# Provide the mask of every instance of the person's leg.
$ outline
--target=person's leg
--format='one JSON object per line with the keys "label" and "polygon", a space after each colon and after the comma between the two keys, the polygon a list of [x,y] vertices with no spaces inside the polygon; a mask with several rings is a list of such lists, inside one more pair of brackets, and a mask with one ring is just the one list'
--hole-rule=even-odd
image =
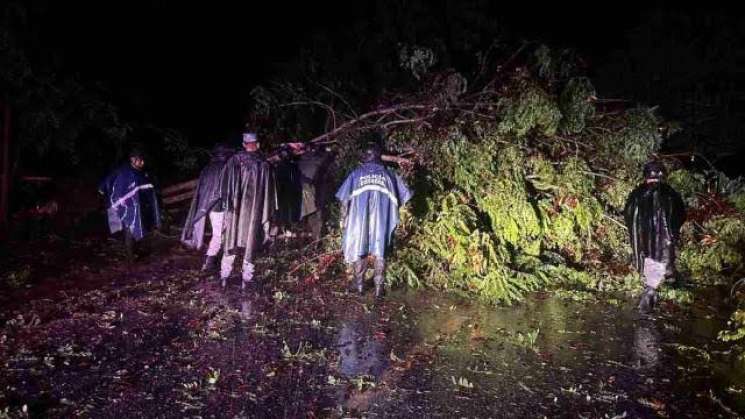
{"label": "person's leg", "polygon": [[384,288],[385,276],[385,261],[383,257],[375,257],[374,266],[375,297],[378,298],[384,296],[385,292]]}
{"label": "person's leg", "polygon": [[212,235],[207,248],[206,257],[202,270],[206,271],[215,269],[217,264],[217,256],[221,248],[222,242],[223,212],[210,212],[209,216]]}
{"label": "person's leg", "polygon": [[[202,217],[197,221],[194,224],[192,228],[192,239],[191,244],[197,249],[201,249],[203,244],[205,228],[206,221],[206,217]],[[196,234],[197,230],[202,232],[202,237],[198,239]]]}
{"label": "person's leg", "polygon": [[209,216],[212,233],[211,239],[208,245],[207,256],[216,256],[219,252],[222,244],[223,222],[223,212],[210,212]]}
{"label": "person's leg", "polygon": [[662,281],[664,280],[666,269],[666,263],[661,261],[657,261],[650,258],[645,258],[643,264],[642,276],[644,280],[645,287],[639,303],[639,310],[643,313],[648,313],[652,311],[656,302],[657,294],[657,289]]}
{"label": "person's leg", "polygon": [[245,289],[246,284],[250,283],[254,281],[255,266],[253,263],[254,256],[251,248],[247,247],[245,252],[243,256],[242,265],[242,279],[241,290]]}
{"label": "person's leg", "polygon": [[364,291],[364,279],[365,273],[367,269],[367,262],[366,258],[361,258],[356,261],[352,263],[353,280],[350,289],[351,292],[355,292],[361,295]]}
{"label": "person's leg", "polygon": [[280,231],[280,228],[278,224],[274,222],[272,222],[269,228],[268,235],[268,240],[267,247],[270,248],[274,247],[277,242]]}
{"label": "person's leg", "polygon": [[125,249],[125,254],[127,262],[130,263],[134,262],[135,257],[134,252],[134,239],[129,229],[125,227],[123,230],[124,245]]}
{"label": "person's leg", "polygon": [[678,276],[675,267],[675,250],[672,244],[671,244],[666,247],[663,253],[663,261],[666,265],[665,274],[665,282],[669,284],[674,284],[678,281]]}
{"label": "person's leg", "polygon": [[226,287],[228,277],[231,275],[236,255],[231,255],[224,253],[221,260],[220,273],[221,285],[223,288]]}
{"label": "person's leg", "polygon": [[319,241],[321,237],[323,224],[322,214],[321,210],[319,210],[309,215],[307,219],[311,234],[312,240],[315,242]]}
{"label": "person's leg", "polygon": [[654,298],[656,291],[655,289],[647,286],[646,285],[643,292],[642,292],[638,306],[639,311],[644,314],[650,313],[653,309],[654,303]]}

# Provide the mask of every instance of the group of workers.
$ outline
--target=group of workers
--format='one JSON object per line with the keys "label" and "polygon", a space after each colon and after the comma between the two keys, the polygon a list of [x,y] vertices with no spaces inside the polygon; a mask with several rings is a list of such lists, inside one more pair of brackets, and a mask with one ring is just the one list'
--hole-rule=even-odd
{"label": "group of workers", "polygon": [[[194,250],[204,247],[206,225],[211,226],[211,237],[206,249],[205,271],[219,270],[219,278],[224,288],[232,273],[236,257],[241,255],[241,290],[258,275],[254,261],[257,253],[277,236],[280,228],[302,219],[307,221],[316,241],[321,237],[325,217],[331,154],[322,148],[300,143],[288,143],[281,152],[267,157],[260,150],[260,140],[254,132],[245,132],[242,137],[243,150],[236,152],[222,143],[214,147],[211,160],[201,173],[181,237],[182,242]],[[375,297],[384,295],[385,256],[399,221],[399,208],[411,198],[411,193],[402,178],[383,165],[381,145],[371,142],[364,150],[359,166],[348,175],[335,194],[340,203],[343,232],[342,250],[353,277],[350,289],[362,295],[369,258],[373,261]],[[632,249],[634,266],[642,276],[644,287],[638,309],[645,314],[654,308],[660,283],[675,281],[675,248],[685,216],[685,206],[679,194],[665,182],[665,166],[657,160],[644,165],[644,180],[627,198],[624,215]],[[100,190],[107,198],[110,230],[114,232],[123,230],[129,254],[133,242],[141,239],[146,231],[159,226],[160,213],[153,186],[143,169],[144,161],[141,153],[136,151],[130,154],[130,162],[112,173],[102,182]]]}
{"label": "group of workers", "polygon": [[[217,144],[213,149],[210,161],[200,174],[180,240],[191,249],[204,248],[207,226],[211,228],[211,237],[206,246],[206,259],[202,267],[203,271],[218,271],[221,284],[225,288],[233,271],[236,258],[240,256],[241,290],[254,281],[258,274],[255,263],[255,256],[280,234],[281,229],[292,236],[291,227],[304,220],[315,242],[321,238],[327,211],[332,154],[323,147],[300,143],[287,143],[270,156],[262,153],[258,136],[251,131],[242,134],[242,150],[236,151],[223,144]],[[352,290],[363,295],[368,259],[373,259],[375,296],[382,297],[385,292],[385,256],[390,247],[399,219],[399,208],[411,198],[411,193],[403,179],[383,165],[381,144],[372,142],[365,147],[359,166],[349,174],[335,195],[341,204],[344,259],[353,273]],[[142,239],[146,231],[159,226],[160,213],[154,189],[143,169],[144,159],[139,150],[130,153],[130,162],[116,170],[102,182],[99,191],[106,197],[111,233],[123,230],[128,257],[132,257],[133,242]]]}

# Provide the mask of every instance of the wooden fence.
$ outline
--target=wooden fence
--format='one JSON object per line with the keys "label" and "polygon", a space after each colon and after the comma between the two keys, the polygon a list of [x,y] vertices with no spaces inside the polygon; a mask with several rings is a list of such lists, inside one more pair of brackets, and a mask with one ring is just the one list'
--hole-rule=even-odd
{"label": "wooden fence", "polygon": [[[199,179],[193,179],[163,188],[162,191],[163,203],[167,211],[175,211],[193,197]],[[382,160],[387,162],[399,164],[411,164],[410,160],[400,156],[387,155],[383,155]]]}
{"label": "wooden fence", "polygon": [[183,182],[166,187],[162,189],[163,203],[167,211],[172,211],[176,210],[183,205],[187,204],[189,200],[193,197],[199,179],[193,179],[188,181]]}

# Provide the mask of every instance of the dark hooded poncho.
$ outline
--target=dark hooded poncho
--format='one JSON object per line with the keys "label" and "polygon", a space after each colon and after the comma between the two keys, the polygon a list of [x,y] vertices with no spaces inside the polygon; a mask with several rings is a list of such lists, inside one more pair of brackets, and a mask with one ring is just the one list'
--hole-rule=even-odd
{"label": "dark hooded poncho", "polygon": [[303,154],[298,161],[297,165],[301,175],[302,185],[302,202],[300,214],[301,219],[316,212],[324,206],[326,199],[328,184],[328,178],[327,174],[332,171],[329,166],[332,164],[333,154],[322,149]]}
{"label": "dark hooded poncho", "polygon": [[299,221],[301,217],[302,195],[301,175],[297,164],[290,155],[276,165],[274,170],[276,183],[276,189],[278,200],[278,209],[275,217],[275,221],[286,224],[294,223]]}
{"label": "dark hooded poncho", "polygon": [[224,202],[225,213],[224,218],[224,251],[228,254],[237,254],[240,249],[245,249],[245,256],[251,261],[254,254],[268,237],[271,218],[277,208],[277,200],[272,172],[269,164],[259,153],[253,152],[240,151],[229,159],[225,167],[221,182],[221,192]]}
{"label": "dark hooded poncho", "polygon": [[411,193],[403,180],[399,176],[392,173],[378,161],[370,161],[362,164],[348,176],[337,192],[336,197],[346,208],[346,215],[342,247],[346,263],[352,263],[367,255],[373,255],[379,258],[384,258],[387,249],[391,243],[394,232],[399,220],[399,208],[411,198]]}
{"label": "dark hooded poncho", "polygon": [[199,220],[208,215],[212,211],[219,212],[223,212],[223,206],[220,187],[222,173],[228,159],[234,154],[234,150],[224,146],[217,146],[213,151],[211,160],[207,166],[201,172],[188,215],[182,232],[181,241],[187,246],[196,249],[201,248],[203,243],[205,227],[205,223],[196,224]]}
{"label": "dark hooded poncho", "polygon": [[104,196],[106,201],[109,229],[112,234],[122,230],[126,228],[137,242],[142,239],[146,233],[160,226],[160,210],[154,187],[146,173],[135,169],[128,163],[121,166],[106,177],[99,185],[99,190]]}
{"label": "dark hooded poncho", "polygon": [[685,207],[681,197],[673,188],[662,182],[655,182],[642,184],[632,191],[627,200],[624,211],[625,221],[628,228],[631,244],[634,264],[639,272],[643,271],[643,258],[648,257],[657,261],[663,261],[667,255],[672,254],[681,227],[685,219]]}

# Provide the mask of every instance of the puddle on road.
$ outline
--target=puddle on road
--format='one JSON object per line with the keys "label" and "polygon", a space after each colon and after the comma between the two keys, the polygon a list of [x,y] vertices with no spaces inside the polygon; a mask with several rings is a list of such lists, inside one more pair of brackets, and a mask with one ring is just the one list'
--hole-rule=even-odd
{"label": "puddle on road", "polygon": [[672,314],[662,308],[658,317],[651,319],[638,319],[634,301],[622,297],[608,301],[570,301],[546,294],[533,295],[525,303],[512,307],[489,307],[456,297],[426,292],[393,293],[387,301],[392,316],[384,327],[376,310],[342,320],[338,328],[339,369],[346,377],[369,376],[379,381],[376,389],[354,395],[347,400],[347,410],[372,416],[506,416],[535,417],[563,415],[601,417],[675,417],[707,414],[728,416],[728,409],[745,412],[745,401],[737,392],[743,389],[745,374],[739,364],[714,360],[724,358],[709,355],[719,347],[714,338],[725,320],[710,313],[696,309]]}

